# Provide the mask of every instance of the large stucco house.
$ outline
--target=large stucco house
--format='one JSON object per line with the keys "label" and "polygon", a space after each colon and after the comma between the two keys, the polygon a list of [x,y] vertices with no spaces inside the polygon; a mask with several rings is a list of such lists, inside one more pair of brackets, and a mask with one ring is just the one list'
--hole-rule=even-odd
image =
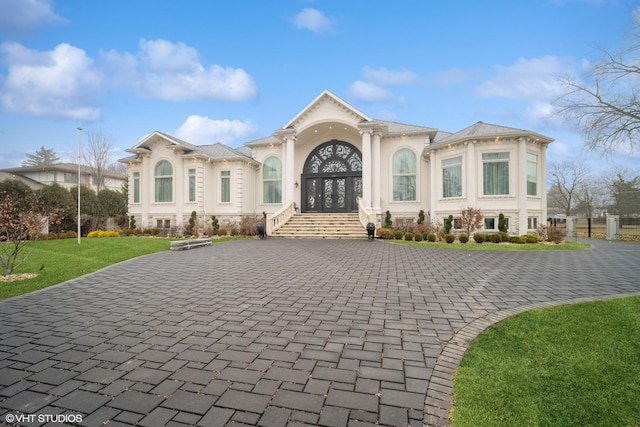
{"label": "large stucco house", "polygon": [[523,234],[536,229],[546,219],[545,151],[552,139],[534,132],[478,122],[456,133],[444,132],[434,128],[373,119],[327,91],[323,91],[294,117],[270,136],[249,142],[235,149],[222,144],[194,145],[161,132],[152,132],[128,150],[133,156],[119,160],[128,164],[129,196],[129,214],[135,216],[138,227],[183,227],[194,210],[201,222],[215,214],[221,222],[238,220],[244,216],[268,216],[267,226],[270,231],[284,223],[293,215],[308,213],[358,213],[362,224],[374,222],[379,226],[387,210],[394,218],[416,218],[422,209],[431,220],[440,222],[451,214],[457,216],[466,207],[480,208],[485,218],[485,229],[497,229],[497,216],[502,212],[508,219],[510,233]]}

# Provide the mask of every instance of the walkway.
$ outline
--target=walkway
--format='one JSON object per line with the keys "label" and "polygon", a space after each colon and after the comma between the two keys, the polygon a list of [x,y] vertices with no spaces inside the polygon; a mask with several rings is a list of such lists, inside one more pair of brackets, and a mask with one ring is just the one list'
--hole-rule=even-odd
{"label": "walkway", "polygon": [[516,312],[553,303],[640,293],[640,245],[594,241],[595,249],[577,252],[515,252],[469,251],[409,247],[381,242],[267,239],[227,243],[181,252],[166,252],[132,260],[53,288],[0,303],[0,422],[31,413],[31,425],[42,425],[42,414],[82,417],[81,425],[139,425],[143,426],[220,425],[301,426],[446,425],[451,402],[451,375],[469,342],[489,324]]}

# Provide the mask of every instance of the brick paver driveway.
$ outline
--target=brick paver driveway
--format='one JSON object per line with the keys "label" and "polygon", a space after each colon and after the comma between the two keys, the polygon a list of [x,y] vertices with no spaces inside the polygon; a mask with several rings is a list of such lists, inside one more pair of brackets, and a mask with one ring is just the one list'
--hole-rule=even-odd
{"label": "brick paver driveway", "polygon": [[43,415],[58,415],[68,422],[81,416],[83,425],[253,425],[275,426],[294,425],[445,425],[451,402],[451,375],[469,341],[490,323],[518,311],[545,304],[640,293],[640,245],[596,242],[593,250],[574,252],[529,252],[458,251],[428,247],[408,247],[381,242],[266,239],[228,243],[182,252],[166,252],[132,260],[44,291],[0,302],[0,409],[2,420],[29,419],[28,425],[44,425]]}

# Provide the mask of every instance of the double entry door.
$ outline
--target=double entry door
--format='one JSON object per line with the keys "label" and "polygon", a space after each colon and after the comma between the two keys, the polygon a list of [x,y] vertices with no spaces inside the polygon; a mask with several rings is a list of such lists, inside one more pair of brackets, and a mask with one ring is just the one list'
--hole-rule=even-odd
{"label": "double entry door", "polygon": [[362,196],[362,180],[361,176],[316,176],[303,178],[303,211],[308,212],[331,212],[340,213],[357,212],[358,208],[357,202],[357,198]]}

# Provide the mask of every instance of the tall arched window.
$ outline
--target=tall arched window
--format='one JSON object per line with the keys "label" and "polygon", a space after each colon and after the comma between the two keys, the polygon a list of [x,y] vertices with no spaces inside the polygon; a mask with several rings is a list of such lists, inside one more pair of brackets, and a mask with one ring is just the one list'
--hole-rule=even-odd
{"label": "tall arched window", "polygon": [[409,149],[400,149],[394,154],[392,166],[393,184],[393,201],[416,201],[416,176],[417,166],[415,153]]}
{"label": "tall arched window", "polygon": [[172,202],[173,200],[173,169],[171,164],[167,160],[162,160],[156,164],[154,171],[155,183],[155,202],[163,203]]}
{"label": "tall arched window", "polygon": [[282,165],[280,160],[275,157],[270,157],[265,160],[263,167],[263,201],[265,204],[276,203],[282,203]]}

